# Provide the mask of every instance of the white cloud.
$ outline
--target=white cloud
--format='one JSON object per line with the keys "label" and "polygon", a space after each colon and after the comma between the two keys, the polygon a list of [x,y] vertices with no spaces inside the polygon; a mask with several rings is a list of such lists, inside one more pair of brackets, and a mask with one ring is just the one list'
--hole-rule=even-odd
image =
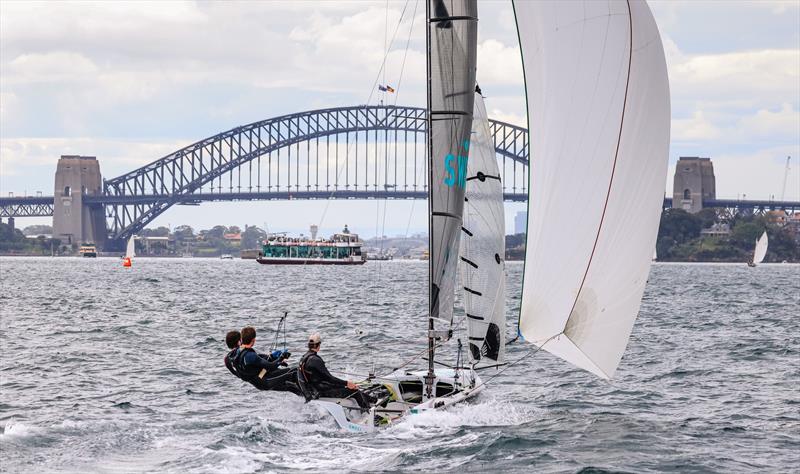
{"label": "white cloud", "polygon": [[791,140],[793,136],[796,140],[800,135],[800,111],[796,110],[790,103],[784,103],[779,110],[774,112],[770,110],[764,109],[758,110],[754,115],[741,117],[738,128],[752,136],[769,138],[772,137],[786,137]]}
{"label": "white cloud", "polygon": [[477,71],[478,81],[481,83],[485,82],[497,85],[505,85],[507,84],[518,85],[524,84],[521,54],[518,46],[509,47],[496,40],[490,39],[483,42],[478,45],[478,66]]}
{"label": "white cloud", "polygon": [[[746,100],[754,107],[763,106],[765,101],[781,103],[789,97],[796,100],[800,91],[800,50],[796,49],[788,50],[767,50],[734,52],[721,54],[684,56],[685,60],[673,63],[670,72],[671,89],[681,95],[691,95],[705,100],[735,97]],[[675,55],[674,61],[682,56]]]}
{"label": "white cloud", "polygon": [[0,175],[5,177],[20,176],[31,172],[35,169],[44,169],[53,173],[60,155],[80,155],[97,156],[101,163],[101,172],[108,178],[147,164],[180,148],[192,140],[148,140],[142,141],[118,139],[74,138],[2,138],[0,142]]}
{"label": "white cloud", "polygon": [[715,140],[719,138],[721,134],[720,130],[706,118],[702,110],[695,110],[691,118],[681,119],[672,119],[671,134],[672,141],[687,141],[692,142],[708,140]]}

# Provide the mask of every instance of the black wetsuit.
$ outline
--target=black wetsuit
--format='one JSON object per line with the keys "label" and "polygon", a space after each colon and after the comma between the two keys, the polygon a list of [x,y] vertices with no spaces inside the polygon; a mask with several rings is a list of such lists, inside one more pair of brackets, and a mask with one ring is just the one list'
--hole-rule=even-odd
{"label": "black wetsuit", "polygon": [[289,391],[298,395],[303,395],[296,383],[296,369],[280,368],[283,359],[273,360],[257,353],[251,348],[240,348],[232,361],[232,365],[236,375],[261,390]]}
{"label": "black wetsuit", "polygon": [[355,400],[362,409],[368,409],[370,405],[369,401],[364,393],[358,390],[347,389],[347,381],[338,378],[330,374],[322,358],[314,351],[308,351],[303,357],[300,362],[300,366],[307,381],[311,385],[316,389],[320,397],[341,398],[351,398]]}
{"label": "black wetsuit", "polygon": [[234,360],[236,356],[238,351],[238,347],[233,349],[225,355],[224,359],[224,363],[226,367],[231,373],[237,377],[241,378],[233,364],[233,360]]}

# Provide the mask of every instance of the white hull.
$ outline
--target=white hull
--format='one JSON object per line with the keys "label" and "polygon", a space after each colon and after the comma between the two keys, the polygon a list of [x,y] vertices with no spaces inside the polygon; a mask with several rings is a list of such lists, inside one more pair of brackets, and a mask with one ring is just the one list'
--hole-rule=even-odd
{"label": "white hull", "polygon": [[366,412],[361,411],[355,401],[351,399],[320,398],[309,403],[324,409],[343,430],[356,433],[361,432],[374,432],[378,427],[391,425],[407,417],[430,410],[444,409],[473,397],[483,390],[483,384],[473,370],[458,370],[458,380],[456,381],[456,371],[452,369],[436,371],[437,396],[424,401],[421,389],[424,385],[425,371],[406,372],[398,371],[380,379],[380,384],[390,392],[391,398]]}

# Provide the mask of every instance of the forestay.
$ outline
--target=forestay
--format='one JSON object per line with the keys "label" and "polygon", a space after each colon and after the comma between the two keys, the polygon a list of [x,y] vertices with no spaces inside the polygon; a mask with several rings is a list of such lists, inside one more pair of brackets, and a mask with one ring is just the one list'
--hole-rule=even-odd
{"label": "forestay", "polygon": [[767,233],[765,230],[764,232],[757,241],[755,247],[754,254],[753,263],[757,264],[762,263],[764,259],[768,249],[768,238]]}
{"label": "forestay", "polygon": [[612,378],[620,361],[639,310],[655,244],[667,170],[670,121],[669,88],[664,53],[658,30],[647,4],[642,1],[578,0],[565,2],[514,2],[525,74],[531,149],[529,216],[526,259],[519,329],[524,339],[602,378]]}
{"label": "forestay", "polygon": [[468,333],[470,362],[503,363],[505,350],[505,224],[502,183],[495,153],[495,149],[483,99],[479,93],[475,93],[471,141],[467,171],[460,264],[463,288],[463,297]]}
{"label": "forestay", "polygon": [[429,180],[430,190],[430,318],[452,323],[452,318],[459,246],[472,118],[477,41],[477,6],[475,0],[429,0],[431,16],[428,27],[430,39],[429,72],[430,154]]}

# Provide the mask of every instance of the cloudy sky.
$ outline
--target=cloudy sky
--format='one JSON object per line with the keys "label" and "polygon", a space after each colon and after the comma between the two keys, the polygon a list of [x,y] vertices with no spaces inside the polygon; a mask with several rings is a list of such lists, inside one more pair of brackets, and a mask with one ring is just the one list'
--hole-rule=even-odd
{"label": "cloudy sky", "polygon": [[[409,47],[397,104],[424,105],[424,5],[421,1],[305,2],[13,2],[0,0],[0,194],[51,194],[56,161],[61,154],[96,155],[105,178],[115,177],[191,143],[236,126],[291,112],[366,103],[385,52],[385,37],[398,32],[387,59],[386,82],[397,84],[407,42]],[[708,156],[714,160],[718,197],[766,199],[781,194],[786,156],[794,157],[785,198],[800,200],[800,1],[658,1],[650,1],[667,53],[672,99],[671,164],[680,156]],[[170,209],[152,225],[268,224],[271,229],[300,232],[321,221],[325,233],[347,224],[364,235],[374,235],[383,204],[368,202],[289,202],[220,203]],[[478,79],[486,95],[489,117],[526,125],[521,63],[510,0],[480,1]],[[425,229],[424,204],[389,202],[385,234],[398,234]],[[522,205],[507,205],[508,228]],[[21,225],[48,221],[25,219]],[[671,194],[671,178],[665,188]]]}

